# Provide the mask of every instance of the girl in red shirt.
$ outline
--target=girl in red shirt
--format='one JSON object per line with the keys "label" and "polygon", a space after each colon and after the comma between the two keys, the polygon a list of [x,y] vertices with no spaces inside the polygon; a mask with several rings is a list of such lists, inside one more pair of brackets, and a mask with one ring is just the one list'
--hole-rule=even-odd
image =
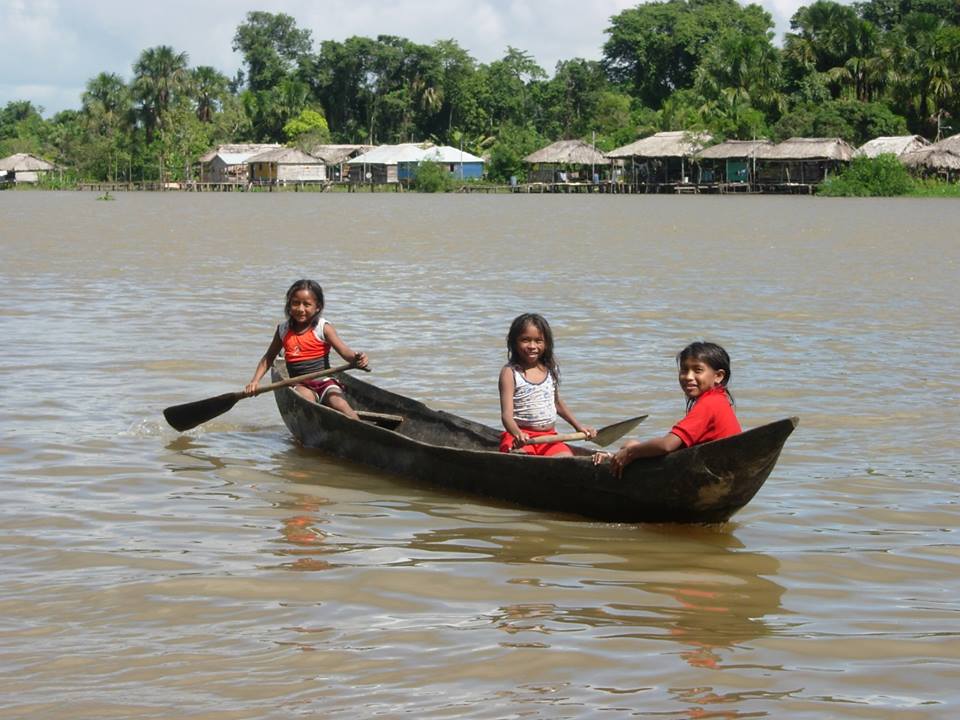
{"label": "girl in red shirt", "polygon": [[[288,372],[291,377],[330,368],[329,357],[331,347],[346,361],[355,361],[358,368],[365,368],[369,362],[364,352],[354,352],[339,336],[333,326],[322,317],[324,298],[321,286],[314,281],[305,279],[295,282],[287,291],[285,309],[287,321],[278,325],[270,345],[258,364],[250,383],[244,388],[247,395],[252,394],[280,351],[283,350]],[[354,419],[359,418],[345,398],[341,384],[333,378],[320,378],[292,386],[294,390],[309,400],[327,405]]]}
{"label": "girl in red shirt", "polygon": [[731,376],[729,355],[720,345],[704,342],[694,342],[682,350],[677,357],[680,385],[687,399],[687,414],[664,436],[642,442],[630,441],[614,454],[603,452],[594,453],[594,463],[598,464],[609,459],[613,475],[621,477],[625,466],[639,458],[663,455],[681,448],[729,437],[741,433],[741,427],[733,410],[733,400],[726,388]]}

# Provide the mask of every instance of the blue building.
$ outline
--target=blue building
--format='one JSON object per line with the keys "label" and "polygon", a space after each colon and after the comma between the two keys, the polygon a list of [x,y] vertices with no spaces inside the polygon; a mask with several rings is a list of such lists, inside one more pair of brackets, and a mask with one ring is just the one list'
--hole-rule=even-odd
{"label": "blue building", "polygon": [[417,168],[421,162],[433,162],[443,166],[452,177],[459,179],[475,179],[483,177],[484,167],[483,159],[462,150],[448,146],[434,146],[427,144],[410,144],[382,145],[352,159],[348,163],[350,170],[350,181],[355,182],[389,183],[411,181],[415,176]]}

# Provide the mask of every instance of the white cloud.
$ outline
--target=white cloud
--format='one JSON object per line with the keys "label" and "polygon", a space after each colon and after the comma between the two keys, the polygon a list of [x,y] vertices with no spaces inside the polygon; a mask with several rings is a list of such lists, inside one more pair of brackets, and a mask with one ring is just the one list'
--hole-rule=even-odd
{"label": "white cloud", "polygon": [[[426,44],[451,37],[481,63],[501,58],[509,45],[527,52],[551,75],[558,60],[580,57],[599,59],[610,17],[637,4],[636,0],[452,0],[439,3],[434,0],[285,0],[165,0],[155,3],[120,0],[0,0],[0,43],[6,59],[0,65],[0,107],[12,100],[26,99],[45,107],[48,115],[65,108],[77,108],[86,82],[101,72],[114,72],[129,80],[133,64],[143,49],[166,44],[189,54],[191,65],[211,65],[232,76],[240,65],[240,58],[231,48],[234,32],[249,11],[284,12],[295,18],[299,27],[311,30],[315,43],[328,39],[340,41],[354,35],[373,37],[379,34],[395,35]],[[802,0],[762,0],[782,33]]]}

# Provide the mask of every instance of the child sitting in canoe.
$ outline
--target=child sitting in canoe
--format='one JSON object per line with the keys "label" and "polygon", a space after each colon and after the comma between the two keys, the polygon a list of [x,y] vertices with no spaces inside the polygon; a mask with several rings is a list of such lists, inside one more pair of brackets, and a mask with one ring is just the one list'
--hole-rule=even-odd
{"label": "child sitting in canoe", "polygon": [[625,466],[639,458],[659,456],[687,447],[732,436],[742,432],[733,408],[733,398],[726,389],[731,377],[729,354],[720,346],[706,342],[694,342],[682,350],[677,357],[680,385],[687,399],[687,414],[666,435],[642,442],[630,440],[614,454],[600,451],[594,454],[594,464],[610,460],[612,474],[621,478]]}
{"label": "child sitting in canoe", "polygon": [[558,414],[588,439],[596,436],[596,431],[579,423],[559,395],[559,367],[554,357],[552,332],[548,323],[541,315],[527,313],[514,318],[507,336],[508,362],[502,369],[499,378],[499,388],[502,423],[505,429],[501,436],[500,452],[516,451],[533,455],[550,456],[572,455],[571,448],[562,442],[530,444],[530,439],[557,434],[555,426]]}
{"label": "child sitting in canoe", "polygon": [[[353,351],[339,336],[334,327],[322,317],[324,298],[321,286],[313,280],[303,279],[294,283],[286,292],[285,315],[287,320],[279,325],[268,348],[258,363],[252,378],[244,392],[249,395],[254,393],[260,381],[282,348],[290,378],[329,368],[329,356],[331,347],[346,361],[355,363],[358,368],[365,368],[369,362],[365,353]],[[309,400],[327,405],[354,419],[359,418],[344,396],[342,385],[335,379],[325,377],[293,385],[294,390]]]}

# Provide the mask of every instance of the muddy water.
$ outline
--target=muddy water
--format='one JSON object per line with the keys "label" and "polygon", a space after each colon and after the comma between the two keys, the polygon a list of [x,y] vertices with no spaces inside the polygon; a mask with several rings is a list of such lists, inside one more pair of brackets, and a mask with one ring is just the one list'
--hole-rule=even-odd
{"label": "muddy water", "polygon": [[[960,591],[957,330],[960,205],[951,201],[851,201],[796,198],[118,194],[112,203],[81,193],[0,192],[0,365],[0,559],[0,718],[144,718],[391,717],[456,718],[719,717],[943,718],[960,712],[958,619]],[[688,341],[704,337],[725,344],[733,359],[732,386],[744,426],[798,414],[802,421],[766,486],[730,524],[708,527],[613,525],[527,510],[417,485],[323,456],[293,443],[268,396],[254,399],[182,436],[163,424],[161,408],[242,387],[267,344],[291,280],[315,276],[327,290],[326,316],[350,344],[369,353],[378,383],[478,420],[497,424],[496,379],[509,320],[520,311],[542,311],[553,323],[568,405],[595,426],[647,411],[639,436],[665,431],[684,409],[671,358]]]}

